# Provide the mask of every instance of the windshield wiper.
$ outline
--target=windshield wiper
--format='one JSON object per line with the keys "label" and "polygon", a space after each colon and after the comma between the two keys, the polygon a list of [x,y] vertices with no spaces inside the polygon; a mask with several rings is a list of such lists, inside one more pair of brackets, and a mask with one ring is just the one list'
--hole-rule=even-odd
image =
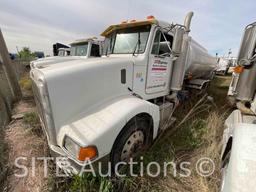
{"label": "windshield wiper", "polygon": [[138,53],[139,51],[141,42],[140,37],[140,33],[138,33],[138,40],[136,44],[133,52],[133,56],[134,56],[138,45]]}

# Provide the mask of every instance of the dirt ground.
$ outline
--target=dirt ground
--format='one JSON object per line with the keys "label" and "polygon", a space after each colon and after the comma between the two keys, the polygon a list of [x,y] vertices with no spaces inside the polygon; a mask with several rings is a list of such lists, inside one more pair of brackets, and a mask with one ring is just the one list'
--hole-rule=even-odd
{"label": "dirt ground", "polygon": [[[32,132],[30,128],[23,121],[23,115],[35,111],[35,106],[33,100],[29,99],[25,99],[16,104],[13,113],[13,117],[17,119],[13,119],[7,128],[6,133],[6,139],[8,144],[9,150],[9,173],[7,181],[7,186],[6,191],[21,192],[26,192],[30,191],[37,192],[41,191],[42,187],[47,184],[47,179],[44,178],[44,167],[42,162],[36,161],[36,165],[35,170],[33,170],[32,161],[32,157],[42,157],[47,155],[47,145],[43,139]],[[28,174],[23,177],[18,177],[14,175],[16,174],[22,175],[21,174],[25,173],[23,169],[18,168],[15,164],[15,159],[20,158],[18,157],[23,157],[16,163],[26,166]]]}

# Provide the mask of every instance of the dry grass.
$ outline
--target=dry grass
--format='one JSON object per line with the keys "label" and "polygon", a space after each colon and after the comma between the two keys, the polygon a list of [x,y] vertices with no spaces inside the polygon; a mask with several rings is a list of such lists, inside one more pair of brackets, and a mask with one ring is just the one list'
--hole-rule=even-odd
{"label": "dry grass", "polygon": [[32,84],[31,80],[28,76],[28,75],[24,76],[19,80],[21,81],[19,81],[21,88],[22,88],[28,91],[32,91]]}
{"label": "dry grass", "polygon": [[213,160],[215,164],[215,170],[214,174],[208,177],[203,177],[198,175],[196,171],[193,171],[191,177],[187,178],[180,179],[180,185],[183,186],[178,186],[177,190],[180,192],[179,187],[183,188],[185,187],[190,190],[185,190],[188,191],[213,192],[219,191],[220,175],[220,155],[219,157],[221,146],[221,142],[223,126],[223,118],[216,112],[211,112],[208,117],[206,121],[207,121],[205,129],[205,133],[201,137],[202,143],[199,147],[193,150],[185,155],[182,153],[177,155],[178,161],[189,161],[195,168],[196,163],[200,158],[205,157],[209,158]]}
{"label": "dry grass", "polygon": [[7,164],[8,162],[8,147],[6,142],[4,138],[5,138],[5,136],[4,127],[0,127],[0,191],[4,191],[4,187],[6,184],[6,179],[8,168]]}
{"label": "dry grass", "polygon": [[[35,174],[33,176],[32,158],[48,156],[48,147],[46,141],[46,139],[41,136],[39,136],[32,131],[38,123],[36,116],[33,111],[34,111],[34,106],[32,102],[22,101],[17,104],[14,110],[15,114],[24,113],[25,119],[14,120],[8,125],[6,133],[6,139],[8,143],[9,149],[9,164],[8,187],[8,191],[41,191],[41,188],[46,184],[47,180],[44,176],[44,168],[43,161],[36,161]],[[16,167],[14,163],[16,158],[25,156],[26,160],[20,160],[19,163],[26,166],[28,169],[28,174],[24,177],[20,178],[15,176],[15,174],[21,174],[23,170]]]}
{"label": "dry grass", "polygon": [[[163,180],[158,181],[159,185],[162,185],[164,191],[186,191],[215,192],[219,191],[220,183],[220,159],[221,141],[224,127],[223,126],[224,121],[231,110],[226,101],[227,90],[231,79],[230,77],[216,77],[209,88],[208,94],[213,97],[214,100],[202,102],[201,106],[204,110],[210,105],[211,107],[200,113],[194,111],[192,115],[193,117],[187,120],[170,138],[165,140],[162,145],[170,144],[175,150],[173,154],[172,154],[176,162],[188,161],[191,162],[192,167],[195,167],[197,160],[203,157],[207,157],[213,160],[215,164],[215,171],[210,177],[203,177],[197,174],[198,173],[194,170],[189,178],[179,178],[181,179],[174,178],[170,175],[166,180],[162,181]],[[197,99],[193,99],[178,109],[177,114],[179,115],[178,122],[181,122],[184,117],[184,113],[188,112],[195,104]]]}
{"label": "dry grass", "polygon": [[24,74],[21,78],[19,82],[23,95],[23,97],[32,97],[33,94],[32,89],[32,82],[30,78],[28,73]]}
{"label": "dry grass", "polygon": [[29,113],[25,113],[23,118],[23,122],[26,126],[26,131],[30,131],[40,137],[43,135],[42,129],[40,124],[40,120],[38,114],[35,112],[27,112]]}

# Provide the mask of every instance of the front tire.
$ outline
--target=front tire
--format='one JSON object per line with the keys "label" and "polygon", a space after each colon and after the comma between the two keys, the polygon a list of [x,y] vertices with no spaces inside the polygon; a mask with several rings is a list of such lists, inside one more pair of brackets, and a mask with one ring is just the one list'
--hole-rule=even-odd
{"label": "front tire", "polygon": [[111,163],[112,171],[114,171],[117,163],[122,161],[123,162],[129,162],[130,158],[134,157],[139,153],[143,151],[148,148],[151,144],[153,139],[152,135],[151,126],[151,121],[143,117],[138,117],[136,116],[126,124],[126,125],[120,133],[117,138],[113,146],[111,153]]}

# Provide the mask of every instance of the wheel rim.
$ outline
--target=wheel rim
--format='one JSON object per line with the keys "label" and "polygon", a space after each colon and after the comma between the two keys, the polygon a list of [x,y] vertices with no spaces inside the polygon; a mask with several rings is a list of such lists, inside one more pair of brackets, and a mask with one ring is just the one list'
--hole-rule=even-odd
{"label": "wheel rim", "polygon": [[142,148],[144,141],[144,133],[140,130],[133,132],[130,136],[126,141],[124,146],[122,150],[121,157],[121,161],[125,161],[125,162],[129,161],[130,158],[136,155],[137,152]]}

